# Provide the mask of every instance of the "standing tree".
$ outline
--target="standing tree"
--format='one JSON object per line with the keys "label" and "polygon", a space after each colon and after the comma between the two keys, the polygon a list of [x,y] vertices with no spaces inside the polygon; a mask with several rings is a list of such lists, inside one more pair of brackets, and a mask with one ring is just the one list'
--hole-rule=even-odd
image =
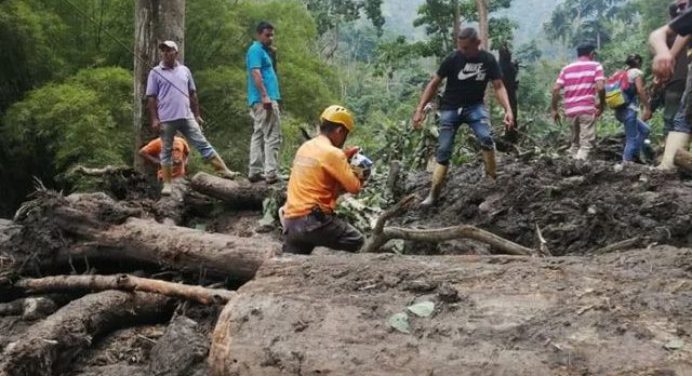
{"label": "standing tree", "polygon": [[555,9],[549,22],[543,25],[549,39],[560,40],[565,43],[577,44],[585,40],[595,41],[597,47],[601,48],[603,44],[610,42],[612,38],[610,24],[612,20],[632,21],[638,13],[629,7],[632,5],[625,0],[567,0]]}
{"label": "standing tree", "polygon": [[[484,47],[489,45],[489,39],[504,41],[510,40],[514,24],[505,17],[494,18],[489,16],[495,11],[509,7],[511,0],[427,0],[418,9],[419,16],[413,22],[414,26],[424,26],[426,33],[429,37],[428,41],[415,43],[422,56],[434,56],[441,59],[448,55],[454,48],[454,38],[457,32],[456,28],[461,28],[462,20],[479,22],[481,36],[484,40]],[[493,30],[491,35],[488,30]]]}
{"label": "standing tree", "polygon": [[328,59],[332,57],[338,48],[340,37],[340,28],[342,24],[360,19],[363,12],[375,27],[379,35],[382,35],[382,30],[385,20],[382,14],[381,7],[383,0],[303,0],[316,22],[319,35],[322,35],[324,44],[321,55]]}
{"label": "standing tree", "polygon": [[173,40],[179,45],[179,59],[183,61],[185,20],[185,0],[136,0],[135,7],[134,90],[133,115],[134,137],[134,166],[137,171],[145,173],[148,165],[138,156],[138,150],[151,135],[148,125],[148,118],[146,112],[146,85],[149,71],[159,63],[158,44],[164,40]]}

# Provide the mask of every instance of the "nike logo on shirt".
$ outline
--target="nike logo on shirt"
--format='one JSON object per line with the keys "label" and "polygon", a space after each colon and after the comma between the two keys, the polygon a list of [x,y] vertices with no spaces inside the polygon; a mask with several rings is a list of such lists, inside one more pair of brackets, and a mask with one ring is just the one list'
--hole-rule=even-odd
{"label": "nike logo on shirt", "polygon": [[458,80],[463,81],[471,78],[475,76],[477,80],[481,81],[485,79],[486,71],[483,67],[482,63],[478,64],[474,63],[467,63],[463,69],[459,72],[458,76]]}

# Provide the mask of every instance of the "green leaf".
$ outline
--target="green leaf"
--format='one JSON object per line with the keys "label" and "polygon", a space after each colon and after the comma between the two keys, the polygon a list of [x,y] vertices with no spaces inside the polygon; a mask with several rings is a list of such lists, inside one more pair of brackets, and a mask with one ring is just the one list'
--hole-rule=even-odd
{"label": "green leaf", "polygon": [[424,301],[407,307],[407,310],[419,317],[430,317],[434,311],[435,305],[432,301]]}
{"label": "green leaf", "polygon": [[393,315],[389,318],[388,323],[392,328],[402,333],[409,334],[411,333],[410,327],[407,314],[402,312],[403,313],[398,313]]}

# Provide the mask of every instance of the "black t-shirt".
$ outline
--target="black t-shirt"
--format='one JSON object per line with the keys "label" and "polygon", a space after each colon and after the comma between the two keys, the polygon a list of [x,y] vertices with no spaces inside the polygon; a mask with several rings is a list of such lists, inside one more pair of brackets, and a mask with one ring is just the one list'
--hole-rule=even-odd
{"label": "black t-shirt", "polygon": [[692,7],[688,7],[684,12],[672,21],[670,22],[669,27],[677,34],[682,36],[686,36],[692,33]]}
{"label": "black t-shirt", "polygon": [[493,55],[486,51],[481,50],[478,56],[472,58],[463,56],[458,50],[446,57],[437,72],[438,76],[447,80],[445,91],[441,100],[440,108],[443,110],[453,110],[460,107],[478,104],[483,102],[487,82],[494,80],[501,79],[502,75],[497,61]]}

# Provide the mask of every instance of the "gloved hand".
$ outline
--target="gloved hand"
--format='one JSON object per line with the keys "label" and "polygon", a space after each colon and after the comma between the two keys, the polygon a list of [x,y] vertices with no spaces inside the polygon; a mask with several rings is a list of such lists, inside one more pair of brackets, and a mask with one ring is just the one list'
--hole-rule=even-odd
{"label": "gloved hand", "polygon": [[356,146],[352,146],[344,148],[344,152],[348,160],[349,160],[356,154],[360,151],[360,147]]}
{"label": "gloved hand", "polygon": [[361,182],[364,182],[369,178],[371,171],[369,168],[364,168],[357,166],[351,166],[352,171]]}

